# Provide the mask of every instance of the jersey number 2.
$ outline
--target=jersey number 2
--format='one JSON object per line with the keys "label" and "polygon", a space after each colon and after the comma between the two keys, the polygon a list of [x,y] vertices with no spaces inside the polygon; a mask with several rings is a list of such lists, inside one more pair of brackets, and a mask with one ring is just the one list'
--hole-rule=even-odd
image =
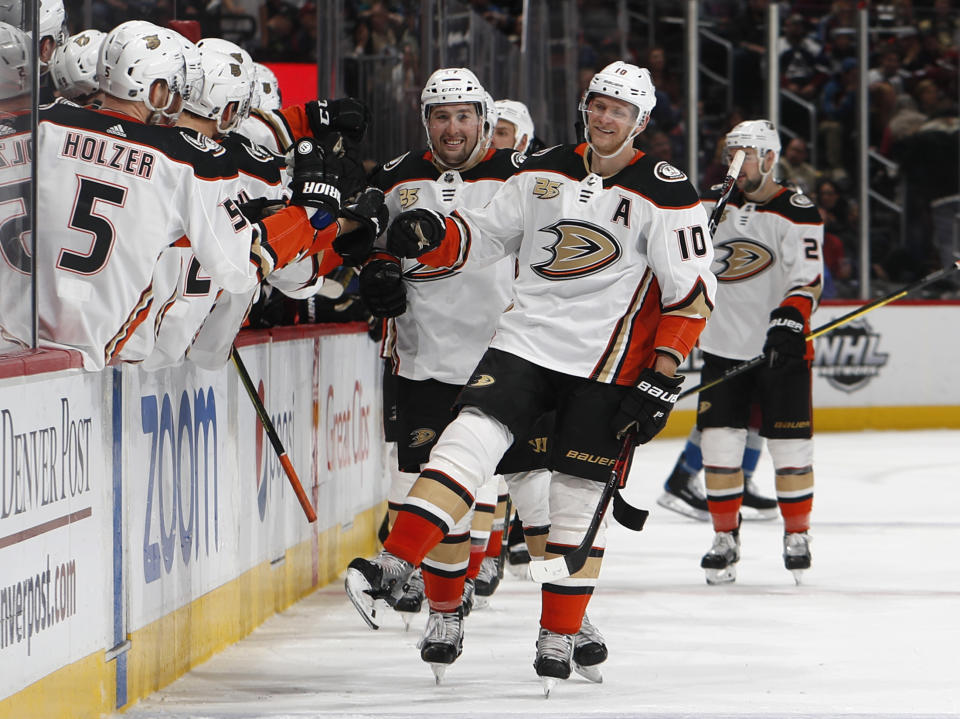
{"label": "jersey number 2", "polygon": [[125,187],[106,183],[83,176],[78,175],[78,188],[68,227],[93,235],[93,239],[88,252],[83,254],[62,249],[57,265],[59,268],[85,275],[95,274],[101,270],[109,258],[116,235],[115,229],[109,220],[95,213],[96,202],[105,202],[122,208],[127,191]]}

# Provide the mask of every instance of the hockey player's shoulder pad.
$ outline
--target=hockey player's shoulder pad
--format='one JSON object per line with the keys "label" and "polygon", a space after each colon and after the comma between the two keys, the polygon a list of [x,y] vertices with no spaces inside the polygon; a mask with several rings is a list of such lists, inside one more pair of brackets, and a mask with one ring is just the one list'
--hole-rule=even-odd
{"label": "hockey player's shoulder pad", "polygon": [[722,195],[723,183],[719,183],[711,186],[701,194],[701,199],[705,202],[716,202]]}
{"label": "hockey player's shoulder pad", "polygon": [[439,174],[436,168],[427,158],[427,153],[408,152],[385,163],[373,173],[369,184],[387,193],[394,187],[399,184],[423,179],[432,181],[437,179]]}
{"label": "hockey player's shoulder pad", "polygon": [[490,150],[484,159],[468,170],[461,173],[465,180],[491,179],[505,181],[515,174],[525,159],[522,154],[511,149]]}
{"label": "hockey player's shoulder pad", "polygon": [[526,156],[519,171],[525,172],[532,171],[555,171],[580,180],[587,175],[582,155],[577,152],[577,145],[555,145]]}
{"label": "hockey player's shoulder pad", "polygon": [[785,189],[765,204],[762,210],[774,212],[783,216],[795,224],[803,224],[818,225],[822,224],[822,219],[817,208],[812,200],[804,194],[795,192],[789,189]]}
{"label": "hockey player's shoulder pad", "polygon": [[668,162],[656,159],[649,155],[643,155],[617,175],[615,184],[642,195],[658,206],[668,208],[686,208],[699,203],[701,198],[685,173]]}
{"label": "hockey player's shoulder pad", "polygon": [[240,171],[260,179],[270,184],[280,184],[283,180],[283,170],[285,166],[285,158],[279,156],[268,149],[254,142],[242,134],[231,132],[222,138],[219,144],[228,152]]}

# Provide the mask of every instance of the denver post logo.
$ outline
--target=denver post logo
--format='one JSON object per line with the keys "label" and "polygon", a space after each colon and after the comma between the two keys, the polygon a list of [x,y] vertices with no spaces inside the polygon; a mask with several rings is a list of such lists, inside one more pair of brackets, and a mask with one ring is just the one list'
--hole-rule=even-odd
{"label": "denver post logo", "polygon": [[872,330],[866,320],[861,319],[842,326],[816,340],[814,365],[819,376],[824,377],[831,386],[846,393],[852,393],[864,387],[887,364],[888,354],[879,351],[880,335]]}

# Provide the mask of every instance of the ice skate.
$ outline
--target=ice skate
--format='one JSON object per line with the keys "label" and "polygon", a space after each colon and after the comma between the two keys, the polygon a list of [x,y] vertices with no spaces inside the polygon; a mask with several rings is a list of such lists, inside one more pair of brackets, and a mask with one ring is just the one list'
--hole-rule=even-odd
{"label": "ice skate", "polygon": [[424,583],[421,572],[418,568],[408,578],[403,586],[403,593],[395,600],[394,609],[399,613],[404,625],[405,631],[408,630],[413,617],[420,612],[424,596]]}
{"label": "ice skate", "polygon": [[455,661],[462,653],[463,639],[463,614],[462,609],[449,613],[442,613],[431,609],[428,618],[422,637],[417,646],[420,650],[422,660],[430,664],[437,684],[441,683],[447,667]]}
{"label": "ice skate", "polygon": [[500,582],[499,573],[499,562],[497,558],[493,557],[485,557],[482,562],[478,575],[474,582],[475,597],[474,598],[474,607],[479,609],[486,607],[489,603],[489,599],[496,590]]}
{"label": "ice skate", "polygon": [[759,494],[755,485],[751,479],[746,478],[742,500],[741,515],[744,520],[767,520],[776,519],[779,514],[778,503],[776,499],[763,496]]}
{"label": "ice skate", "polygon": [[801,584],[802,575],[805,570],[810,568],[812,560],[809,545],[811,539],[807,532],[797,532],[793,533],[785,533],[783,541],[784,550],[783,555],[785,568],[791,572],[797,585]]}
{"label": "ice skate", "polygon": [[369,626],[373,629],[379,629],[377,614],[377,601],[382,600],[392,605],[396,602],[408,577],[414,569],[413,565],[383,549],[375,559],[369,560],[359,557],[352,560],[348,567],[345,580],[345,590],[350,600]]}
{"label": "ice skate", "polygon": [[469,615],[474,606],[475,584],[474,580],[469,578],[465,580],[461,603],[464,618]]}
{"label": "ice skate", "polygon": [[740,543],[738,531],[732,532],[716,532],[712,548],[701,558],[701,567],[705,570],[707,583],[711,585],[735,582],[736,576],[736,566],[740,556]]}
{"label": "ice skate", "polygon": [[550,693],[558,679],[566,680],[570,676],[575,634],[560,634],[541,627],[536,645],[537,653],[534,663],[534,668],[541,680],[545,696],[549,699]]}
{"label": "ice skate", "polygon": [[590,681],[602,684],[603,678],[598,666],[608,658],[608,651],[602,635],[585,614],[582,621],[580,631],[574,636],[573,667],[576,672]]}
{"label": "ice skate", "polygon": [[656,501],[659,505],[678,513],[702,521],[708,521],[710,517],[707,501],[698,476],[687,472],[683,467],[684,456],[682,453],[670,476],[664,484],[664,491]]}

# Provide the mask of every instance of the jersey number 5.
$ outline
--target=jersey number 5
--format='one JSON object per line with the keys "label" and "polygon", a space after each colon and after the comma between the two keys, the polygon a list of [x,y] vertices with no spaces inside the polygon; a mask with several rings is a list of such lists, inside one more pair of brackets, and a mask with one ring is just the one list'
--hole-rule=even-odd
{"label": "jersey number 5", "polygon": [[86,275],[96,274],[103,268],[110,256],[116,233],[115,228],[109,220],[95,213],[96,202],[104,202],[123,208],[127,191],[125,187],[106,183],[87,177],[78,175],[78,188],[68,227],[90,234],[93,238],[88,252],[84,254],[62,248],[57,264],[58,268]]}

